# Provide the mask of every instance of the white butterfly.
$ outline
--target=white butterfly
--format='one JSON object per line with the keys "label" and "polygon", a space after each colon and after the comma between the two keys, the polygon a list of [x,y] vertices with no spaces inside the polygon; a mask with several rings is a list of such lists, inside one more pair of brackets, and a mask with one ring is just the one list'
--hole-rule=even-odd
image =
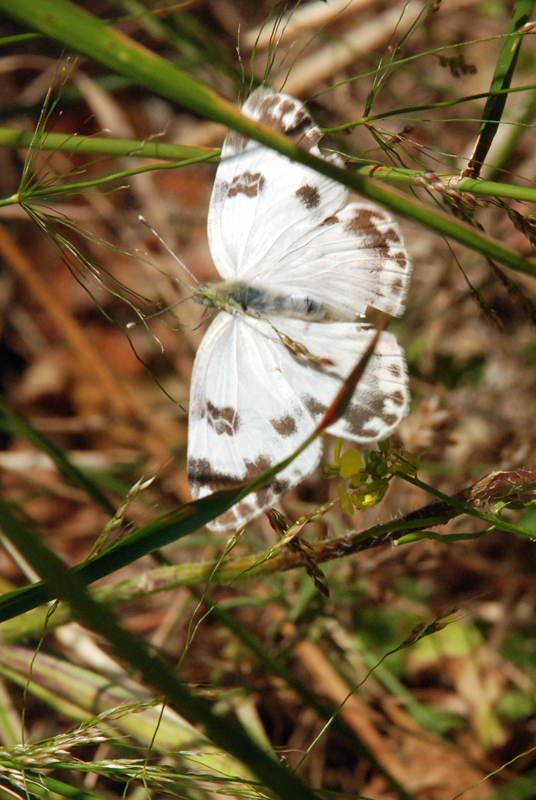
{"label": "white butterfly", "polygon": [[[211,197],[208,221],[208,238],[213,259],[224,282],[205,286],[196,295],[198,302],[221,310],[204,337],[195,359],[190,398],[188,458],[189,479],[194,500],[220,489],[249,481],[293,452],[311,433],[374,335],[373,328],[358,321],[370,306],[393,315],[401,315],[410,273],[409,261],[397,224],[381,209],[367,202],[347,203],[348,193],[342,185],[237,133],[227,133]],[[331,427],[328,432],[366,445],[389,436],[407,411],[408,393],[404,354],[391,333],[383,333],[345,416]],[[322,134],[301,102],[287,95],[258,88],[243,106],[241,113],[287,136],[308,152],[342,166],[340,155],[323,156],[317,146]],[[215,531],[235,529],[270,507],[318,465],[322,446],[318,439],[269,485],[251,494],[207,526]],[[296,354],[302,345],[313,357]],[[286,347],[278,333],[288,337]]]}

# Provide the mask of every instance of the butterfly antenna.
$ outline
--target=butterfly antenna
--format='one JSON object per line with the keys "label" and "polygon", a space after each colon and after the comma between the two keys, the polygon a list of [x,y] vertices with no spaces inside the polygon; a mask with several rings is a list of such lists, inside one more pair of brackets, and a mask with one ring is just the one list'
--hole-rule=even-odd
{"label": "butterfly antenna", "polygon": [[164,248],[180,266],[193,280],[198,285],[200,285],[200,281],[192,273],[157,232],[143,216],[139,214],[138,218],[151,232],[158,240]]}

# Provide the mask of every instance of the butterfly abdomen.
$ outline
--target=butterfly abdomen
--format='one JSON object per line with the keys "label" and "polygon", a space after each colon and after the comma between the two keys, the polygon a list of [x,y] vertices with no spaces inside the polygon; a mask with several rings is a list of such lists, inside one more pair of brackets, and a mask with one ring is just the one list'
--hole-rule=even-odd
{"label": "butterfly abdomen", "polygon": [[261,287],[252,286],[240,281],[230,281],[213,284],[206,284],[195,296],[196,301],[207,306],[224,310],[230,313],[240,311],[258,316],[279,316],[315,322],[344,320],[348,318],[327,305],[303,292],[294,291],[288,294],[281,294],[275,293]]}

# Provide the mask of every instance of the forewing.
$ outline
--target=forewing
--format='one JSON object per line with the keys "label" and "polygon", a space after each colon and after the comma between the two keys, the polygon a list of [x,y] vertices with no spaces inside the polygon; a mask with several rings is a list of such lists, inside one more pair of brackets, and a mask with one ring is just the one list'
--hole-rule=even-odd
{"label": "forewing", "polygon": [[[283,295],[302,294],[333,309],[340,319],[352,320],[365,314],[368,305],[394,315],[402,314],[411,268],[398,226],[386,212],[373,204],[361,202],[347,204],[348,192],[342,185],[235,132],[230,132],[226,137],[211,199],[208,222],[209,244],[214,261],[222,277],[227,280],[238,279]],[[313,155],[325,158],[317,146],[322,134],[302,104],[290,96],[258,88],[241,109],[245,115],[289,137]],[[341,158],[331,154],[329,159],[342,166]]]}
{"label": "forewing", "polygon": [[[343,186],[296,162],[235,132],[230,132],[225,140],[211,198],[208,220],[208,235],[211,252],[218,271],[225,280],[240,279],[250,282],[293,251],[296,242],[309,233],[312,227],[340,211],[347,201],[347,190]],[[275,94],[266,89],[256,89],[241,109],[246,116],[290,137],[298,146],[317,156],[321,156],[318,144],[322,134],[300,101],[284,94]],[[270,288],[277,288],[270,277]],[[343,162],[334,156],[336,163]]]}
{"label": "forewing", "polygon": [[249,282],[268,286],[282,294],[306,293],[309,298],[335,309],[342,319],[353,320],[358,316],[363,316],[369,306],[396,316],[402,314],[411,271],[411,266],[397,223],[384,211],[371,203],[355,202],[347,205],[335,215],[321,221],[313,221],[309,230],[294,242],[294,246],[272,263],[263,263],[257,274]]}
{"label": "forewing", "polygon": [[[196,355],[190,397],[188,454],[188,471],[193,499],[206,496],[218,490],[250,481],[290,454],[304,441],[314,428],[314,419],[286,377],[295,362],[268,325],[263,324],[273,335],[267,336],[247,317],[221,313],[209,328]],[[321,452],[321,441],[316,441],[269,485],[251,494],[207,526],[213,530],[236,529],[272,506],[318,464]]]}

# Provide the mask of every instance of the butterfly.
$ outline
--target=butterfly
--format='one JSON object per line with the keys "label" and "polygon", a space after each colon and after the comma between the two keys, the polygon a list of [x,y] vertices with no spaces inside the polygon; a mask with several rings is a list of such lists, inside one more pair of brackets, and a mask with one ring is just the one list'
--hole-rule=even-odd
{"label": "butterfly", "polygon": [[[312,432],[376,332],[362,320],[369,306],[392,315],[402,314],[411,268],[398,226],[386,212],[369,202],[348,202],[348,191],[340,184],[231,130],[225,139],[209,206],[208,235],[210,250],[222,282],[201,286],[194,299],[219,311],[206,332],[194,361],[189,410],[188,473],[193,499],[249,481],[292,453]],[[384,331],[345,415],[328,429],[330,433],[367,446],[390,435],[408,409],[407,371],[403,352],[393,335]],[[342,167],[339,154],[323,155],[319,148],[321,133],[303,104],[289,95],[259,87],[244,104],[242,114],[286,136],[306,151]],[[236,529],[272,506],[317,466],[323,450],[318,438],[268,485],[252,493],[207,525],[217,531]]]}

